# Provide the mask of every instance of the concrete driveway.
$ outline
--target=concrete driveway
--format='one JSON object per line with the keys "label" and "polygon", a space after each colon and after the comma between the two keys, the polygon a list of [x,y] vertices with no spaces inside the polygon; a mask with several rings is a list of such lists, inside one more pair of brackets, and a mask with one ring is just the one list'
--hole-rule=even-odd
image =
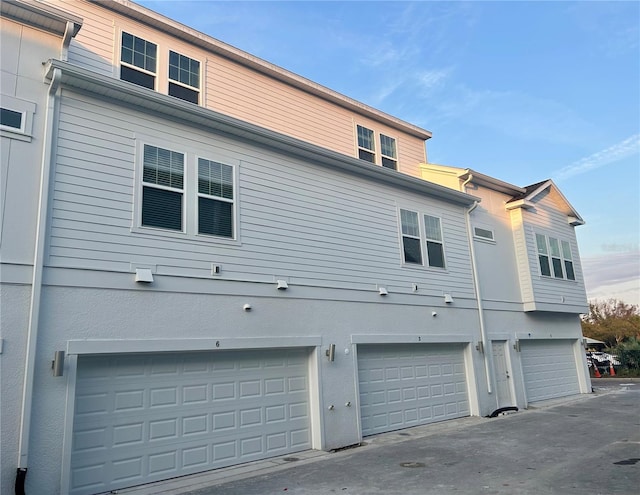
{"label": "concrete driveway", "polygon": [[637,495],[640,491],[640,380],[594,381],[595,394],[567,400],[541,403],[525,411],[495,418],[467,418],[365,438],[364,446],[334,453],[310,452],[218,471],[192,478],[189,489],[173,487],[167,482],[152,493],[195,495],[296,495],[341,494],[350,495],[401,494],[405,495],[480,494]]}

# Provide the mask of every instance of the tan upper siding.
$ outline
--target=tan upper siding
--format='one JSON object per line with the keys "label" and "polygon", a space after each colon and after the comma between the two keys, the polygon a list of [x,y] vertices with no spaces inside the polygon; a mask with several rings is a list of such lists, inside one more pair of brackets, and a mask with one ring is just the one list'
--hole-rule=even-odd
{"label": "tan upper siding", "polygon": [[[532,281],[533,274],[531,265],[532,261],[530,255],[530,250],[527,246],[527,239],[525,235],[523,213],[523,209],[514,209],[509,212],[511,220],[516,260],[522,300],[523,304],[534,304],[534,295]],[[533,259],[535,264],[532,266],[537,267],[537,259],[534,255]],[[534,276],[539,276],[537,271]]]}
{"label": "tan upper siding", "polygon": [[[336,102],[349,99],[328,90],[317,90],[319,86],[310,84],[307,91],[302,89],[301,78],[281,69],[273,70],[281,75],[287,73],[296,84],[289,84],[277,78],[214,52],[168,34],[164,31],[95,4],[80,0],[58,0],[62,7],[84,18],[83,27],[72,42],[69,59],[73,63],[107,75],[118,76],[120,36],[123,29],[158,45],[158,72],[155,90],[167,94],[168,52],[173,50],[201,62],[201,104],[206,107],[275,131],[351,156],[357,156],[356,127],[357,122],[376,131],[377,165],[381,163],[379,133],[395,138],[397,143],[399,171],[420,178],[419,164],[426,160],[425,139],[429,134],[397,119],[390,118],[396,124],[390,124],[381,117],[379,121],[371,115],[378,112],[359,103],[364,112],[355,111],[356,103],[345,106]],[[318,96],[324,92],[331,97]]]}

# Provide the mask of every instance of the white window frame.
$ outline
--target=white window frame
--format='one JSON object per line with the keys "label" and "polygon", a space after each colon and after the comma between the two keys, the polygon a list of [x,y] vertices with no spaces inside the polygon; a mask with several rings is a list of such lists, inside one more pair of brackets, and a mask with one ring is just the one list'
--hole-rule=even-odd
{"label": "white window frame", "polygon": [[[442,218],[427,210],[421,210],[414,207],[406,206],[398,206],[397,210],[399,234],[400,250],[401,259],[403,267],[412,268],[419,268],[442,271],[447,271],[446,250]],[[404,237],[419,239],[420,245],[421,263],[409,262],[405,261],[404,246]],[[418,237],[404,233],[402,223],[402,210],[417,214],[419,235]],[[440,244],[442,251],[443,267],[430,264],[427,244],[428,242]],[[427,216],[438,219],[440,234],[440,239],[430,238],[427,235],[425,221]]]}
{"label": "white window frame", "polygon": [[[398,170],[398,140],[394,137],[387,135],[388,134],[379,133],[380,151],[381,160],[381,164],[383,167],[385,166],[383,163],[384,159],[392,161],[395,165],[393,168],[389,167],[385,167],[393,170]],[[384,149],[382,141],[384,137],[393,141],[393,146],[395,154],[395,157],[384,154]]]}
{"label": "white window frame", "polygon": [[[136,34],[130,31],[137,31],[134,29],[120,29],[119,33],[117,58],[118,64],[118,78],[121,79],[121,67],[124,66],[130,69],[138,71],[144,74],[150,75],[154,77],[154,91],[159,91],[159,78],[161,63],[161,45],[156,41],[150,40],[148,37]],[[152,72],[146,69],[124,61],[122,59],[122,41],[124,33],[142,39],[146,42],[154,44],[156,47],[156,63],[155,72]]]}
{"label": "white window frame", "polygon": [[[135,135],[136,144],[135,167],[134,179],[135,183],[135,194],[133,208],[133,221],[130,231],[137,234],[165,237],[209,244],[213,243],[232,245],[240,245],[239,224],[239,200],[238,181],[240,160],[234,156],[215,150],[203,150],[195,145],[185,144],[185,141],[177,142],[173,140],[143,135]],[[184,154],[183,203],[183,230],[179,231],[142,225],[143,164],[144,160],[144,145],[149,145]],[[232,210],[233,236],[229,237],[198,233],[198,157],[231,166],[233,170],[233,206]]]}
{"label": "white window frame", "polygon": [[[496,243],[495,238],[495,231],[487,226],[481,225],[474,225],[473,230],[473,236],[476,240],[489,243],[494,244]],[[481,235],[478,232],[478,230],[486,231],[486,232],[490,233],[490,237]]]}
{"label": "white window frame", "polygon": [[[195,155],[195,193],[196,193],[194,209],[195,213],[195,226],[194,231],[197,236],[205,238],[235,240],[237,235],[237,195],[238,191],[237,186],[237,166],[225,162],[220,160],[211,159],[208,155]],[[199,199],[201,197],[231,204],[232,206],[231,220],[232,224],[232,236],[228,237],[205,233],[200,233],[199,218]],[[231,167],[232,171],[232,176],[233,198],[231,199],[205,194],[199,192],[198,184],[199,178],[199,164],[200,158],[211,162],[218,163],[225,166]]]}
{"label": "white window frame", "polygon": [[[360,124],[356,124],[356,143],[358,155],[358,159],[360,159],[369,163],[377,164],[376,141],[376,131],[364,125]],[[359,128],[362,128],[366,130],[371,132],[372,136],[371,139],[371,144],[372,148],[368,148],[360,145],[359,132]],[[362,151],[369,154],[373,157],[373,161],[366,160],[360,157],[360,151]]]}
{"label": "white window frame", "polygon": [[[169,94],[169,83],[172,83],[190,90],[194,91],[198,93],[198,103],[195,104],[201,105],[202,96],[202,69],[203,65],[202,61],[189,56],[185,55],[178,51],[170,48],[167,55],[167,94]],[[170,77],[171,59],[171,52],[199,63],[198,77],[199,87],[197,87],[184,83],[179,80],[174,79]]]}
{"label": "white window frame", "polygon": [[10,95],[0,94],[0,107],[21,114],[21,127],[18,128],[10,126],[0,125],[0,136],[18,140],[30,142],[32,138],[33,128],[33,120],[36,109],[36,104],[30,101],[20,99]]}
{"label": "white window frame", "polygon": [[[562,280],[572,282],[576,281],[575,267],[571,247],[571,243],[567,240],[554,235],[547,235],[536,231],[534,234],[539,276],[545,279],[552,280]],[[541,255],[547,257],[549,271],[549,275],[543,274],[540,259]],[[571,263],[573,278],[569,278],[567,274],[566,263]],[[544,251],[541,251],[538,241],[540,239],[544,238]],[[558,264],[560,269],[560,273],[557,272],[553,262],[554,259],[558,260]],[[557,241],[557,250],[553,249],[552,240]],[[567,256],[564,247],[568,247],[568,258]]]}

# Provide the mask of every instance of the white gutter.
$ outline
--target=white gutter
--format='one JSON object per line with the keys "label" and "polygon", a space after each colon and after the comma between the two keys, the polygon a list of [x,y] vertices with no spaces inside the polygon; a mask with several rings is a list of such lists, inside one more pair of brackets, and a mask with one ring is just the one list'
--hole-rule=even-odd
{"label": "white gutter", "polygon": [[[471,214],[479,204],[479,201],[475,201],[473,205],[467,210],[466,221],[467,230],[469,242],[471,263],[478,310],[479,324],[482,347],[483,361],[485,370],[487,385],[487,393],[492,394],[492,376],[489,356],[491,352],[488,341],[485,327],[483,306],[480,288],[476,259],[475,248],[473,238],[473,232],[471,222]],[[470,183],[473,179],[473,174],[469,174],[467,179],[461,185],[461,192],[466,192],[466,185]]]}
{"label": "white gutter", "polygon": [[42,288],[42,281],[47,224],[51,169],[55,155],[53,151],[57,126],[57,118],[59,91],[62,74],[61,69],[55,69],[52,75],[47,97],[44,133],[40,189],[33,270],[32,287],[27,338],[21,418],[19,437],[19,449],[18,472],[23,471],[23,479],[26,474],[28,460],[35,364],[40,314],[40,308]]}

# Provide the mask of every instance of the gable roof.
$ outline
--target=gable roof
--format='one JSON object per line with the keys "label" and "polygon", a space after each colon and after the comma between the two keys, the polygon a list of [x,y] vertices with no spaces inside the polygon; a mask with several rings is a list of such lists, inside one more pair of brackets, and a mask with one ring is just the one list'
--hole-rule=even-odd
{"label": "gable roof", "polygon": [[513,197],[506,204],[507,209],[522,207],[527,208],[532,206],[532,204],[537,197],[547,190],[552,191],[559,197],[564,206],[563,213],[567,214],[570,226],[585,225],[585,222],[575,209],[570,203],[551,179],[548,179],[525,187],[523,192]]}

